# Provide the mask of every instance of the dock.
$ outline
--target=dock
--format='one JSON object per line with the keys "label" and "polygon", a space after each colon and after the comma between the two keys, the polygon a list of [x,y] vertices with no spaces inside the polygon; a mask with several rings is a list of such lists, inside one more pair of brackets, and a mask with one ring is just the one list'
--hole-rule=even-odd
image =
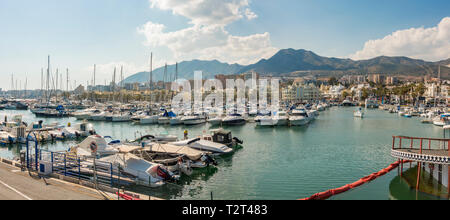
{"label": "dock", "polygon": [[[44,177],[39,176],[36,172],[32,172],[25,169],[23,171],[18,163],[6,159],[0,158],[0,200],[123,200],[123,197],[118,198],[116,190],[111,188],[99,187],[98,190],[94,188],[94,183],[83,181],[78,181],[72,178],[54,174]],[[131,196],[140,200],[161,200],[163,199],[132,192],[119,192],[123,195]]]}
{"label": "dock", "polygon": [[8,165],[4,163],[0,163],[0,200],[109,200],[109,198],[107,197],[114,198],[112,194],[97,191],[93,189],[70,183],[52,178],[40,178],[38,175],[24,171],[17,167]]}

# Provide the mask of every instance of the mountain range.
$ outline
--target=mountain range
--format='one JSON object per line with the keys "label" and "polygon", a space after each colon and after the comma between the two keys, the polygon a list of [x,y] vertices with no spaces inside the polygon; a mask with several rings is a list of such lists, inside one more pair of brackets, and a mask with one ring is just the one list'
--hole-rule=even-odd
{"label": "mountain range", "polygon": [[[441,77],[444,79],[450,79],[450,59],[444,60],[437,62],[430,62],[422,60],[405,57],[394,57],[382,56],[367,60],[362,60],[356,61],[351,59],[333,58],[323,57],[318,55],[311,51],[290,49],[283,49],[269,59],[263,59],[256,63],[247,66],[236,64],[229,64],[220,62],[216,60],[210,61],[203,61],[199,60],[185,61],[178,64],[178,78],[192,79],[195,71],[201,70],[205,79],[214,78],[215,75],[220,74],[230,75],[231,74],[239,74],[251,71],[254,71],[262,75],[281,76],[286,75],[297,76],[313,74],[313,75],[328,76],[343,74],[361,74],[376,73],[392,75],[402,75],[423,76],[428,75],[437,76],[438,66],[441,65]],[[125,83],[132,83],[136,82],[143,83],[149,81],[149,72],[140,72],[129,77],[124,80]],[[153,81],[163,80],[164,72],[164,66],[153,71]],[[176,69],[175,65],[170,65],[167,69],[169,80],[174,78]]]}

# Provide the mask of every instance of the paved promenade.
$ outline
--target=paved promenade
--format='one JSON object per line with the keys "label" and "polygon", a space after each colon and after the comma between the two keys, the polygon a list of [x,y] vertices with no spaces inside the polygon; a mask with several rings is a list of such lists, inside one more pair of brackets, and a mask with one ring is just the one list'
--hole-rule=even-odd
{"label": "paved promenade", "polygon": [[[74,184],[68,183],[55,179],[45,179],[45,180],[34,175],[31,176],[27,171],[21,172],[19,168],[10,166],[0,163],[0,200],[103,200],[108,199],[103,194],[93,189]],[[108,198],[113,198],[110,193]]]}

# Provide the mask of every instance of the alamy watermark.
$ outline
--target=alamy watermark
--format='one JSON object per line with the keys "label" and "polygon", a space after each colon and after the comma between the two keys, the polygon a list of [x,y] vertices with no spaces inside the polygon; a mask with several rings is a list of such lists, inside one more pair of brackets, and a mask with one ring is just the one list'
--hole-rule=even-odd
{"label": "alamy watermark", "polygon": [[172,100],[172,108],[175,113],[180,114],[202,113],[206,110],[212,111],[218,115],[233,114],[243,114],[251,112],[274,112],[280,110],[280,94],[279,79],[257,79],[254,73],[252,77],[246,80],[240,78],[234,79],[225,79],[225,87],[220,79],[211,79],[203,80],[203,74],[201,70],[194,73],[194,80],[190,81],[185,79],[179,79],[172,83],[171,90],[178,93]]}

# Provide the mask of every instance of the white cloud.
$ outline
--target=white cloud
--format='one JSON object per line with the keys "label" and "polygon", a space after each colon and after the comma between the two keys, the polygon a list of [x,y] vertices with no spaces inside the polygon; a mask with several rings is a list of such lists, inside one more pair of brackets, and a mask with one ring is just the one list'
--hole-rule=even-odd
{"label": "white cloud", "polygon": [[445,17],[436,27],[428,28],[421,27],[397,31],[383,38],[384,39],[371,40],[365,43],[364,48],[354,54],[350,55],[351,58],[356,60],[367,59],[383,55],[390,56],[407,56],[412,58],[423,59],[429,61],[435,61],[450,58],[450,17]]}
{"label": "white cloud", "polygon": [[245,14],[248,20],[252,20],[257,18],[259,16],[256,14],[248,8],[245,10]]}
{"label": "white cloud", "polygon": [[155,47],[160,46],[166,46],[174,53],[174,58],[178,60],[183,59],[198,59],[211,60],[216,59],[225,62],[244,64],[251,64],[263,58],[268,58],[276,53],[278,49],[271,46],[270,33],[257,34],[246,36],[234,36],[227,32],[224,27],[216,25],[203,26],[198,25],[177,31],[171,32],[164,32],[164,25],[149,22],[138,28],[138,32],[146,36],[146,45]]}
{"label": "white cloud", "polygon": [[258,17],[249,7],[249,0],[193,0],[189,1],[173,0],[150,0],[151,7],[163,10],[170,10],[175,14],[183,16],[191,20],[192,26],[177,31],[169,32],[165,32],[166,25],[148,22],[137,29],[138,33],[143,34],[146,38],[145,45],[153,47],[168,47],[176,60],[185,60],[194,59],[211,60],[216,59],[223,62],[244,64],[251,64],[263,58],[268,58],[276,53],[278,49],[272,46],[269,33],[257,34],[246,36],[235,36],[226,31],[226,26],[232,22],[241,19],[245,19],[252,20]]}
{"label": "white cloud", "polygon": [[246,16],[249,19],[256,18],[256,14],[249,9],[249,0],[150,0],[151,6],[153,8],[157,8],[163,10],[171,10],[173,14],[182,16],[190,19],[192,24],[197,25],[227,25]]}

